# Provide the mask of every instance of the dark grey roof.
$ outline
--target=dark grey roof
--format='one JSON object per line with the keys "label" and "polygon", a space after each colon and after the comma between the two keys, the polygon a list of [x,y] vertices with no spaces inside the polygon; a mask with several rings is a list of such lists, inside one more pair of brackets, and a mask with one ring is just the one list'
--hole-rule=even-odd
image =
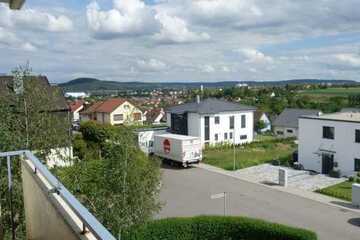
{"label": "dark grey roof", "polygon": [[273,124],[276,127],[281,127],[298,128],[298,120],[301,116],[312,115],[316,115],[320,112],[322,111],[318,110],[300,109],[298,109],[286,108],[276,119]]}
{"label": "dark grey roof", "polygon": [[245,111],[255,111],[256,109],[255,107],[243,105],[231,102],[225,100],[221,100],[212,98],[208,98],[208,99],[201,100],[200,103],[195,102],[183,104],[171,107],[165,110],[167,112],[177,114],[181,114],[189,112],[191,113],[208,114],[214,114],[222,112],[227,112],[232,111],[230,112]]}

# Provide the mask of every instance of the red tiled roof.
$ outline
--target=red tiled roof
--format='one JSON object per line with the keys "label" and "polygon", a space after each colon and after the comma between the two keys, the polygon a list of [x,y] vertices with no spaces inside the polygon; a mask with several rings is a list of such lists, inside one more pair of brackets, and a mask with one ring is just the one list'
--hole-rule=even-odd
{"label": "red tiled roof", "polygon": [[97,108],[103,103],[101,100],[100,102],[96,102],[87,108],[82,112],[80,113],[83,114],[90,114],[96,112]]}
{"label": "red tiled roof", "polygon": [[116,98],[112,98],[114,99],[109,99],[104,101],[98,102],[97,102],[92,105],[82,113],[87,114],[88,114],[96,112],[106,113],[110,113],[127,101],[126,99]]}
{"label": "red tiled roof", "polygon": [[75,101],[74,101],[69,104],[69,105],[71,112],[75,112],[76,111],[82,106],[83,106],[84,102],[85,101],[79,100]]}
{"label": "red tiled roof", "polygon": [[110,113],[114,111],[117,107],[121,106],[124,102],[128,101],[127,100],[119,98],[115,98],[113,99],[109,99],[103,102],[96,110],[96,112]]}

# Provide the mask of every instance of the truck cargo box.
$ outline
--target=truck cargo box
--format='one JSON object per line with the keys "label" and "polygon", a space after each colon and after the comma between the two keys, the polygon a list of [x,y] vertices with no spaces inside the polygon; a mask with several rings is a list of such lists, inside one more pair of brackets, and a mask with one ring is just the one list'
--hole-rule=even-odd
{"label": "truck cargo box", "polygon": [[159,134],[154,136],[154,154],[162,158],[180,163],[184,166],[188,166],[189,164],[201,162],[202,158],[202,150],[201,141],[199,137],[187,136],[185,135],[171,134]]}

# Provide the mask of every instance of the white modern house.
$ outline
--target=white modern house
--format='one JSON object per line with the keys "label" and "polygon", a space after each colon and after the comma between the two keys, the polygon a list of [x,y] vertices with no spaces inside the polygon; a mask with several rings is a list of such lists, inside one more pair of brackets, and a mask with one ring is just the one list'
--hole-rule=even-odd
{"label": "white modern house", "polygon": [[298,137],[299,119],[301,116],[312,115],[317,115],[321,113],[321,111],[319,110],[301,109],[290,108],[286,108],[281,113],[275,120],[272,125],[273,129],[273,131],[277,137],[281,138]]}
{"label": "white modern house", "polygon": [[76,122],[80,121],[80,110],[81,112],[84,108],[84,101],[80,100],[76,100],[78,101],[74,101],[69,104],[70,110],[71,112],[72,122]]}
{"label": "white modern house", "polygon": [[264,112],[257,110],[254,114],[254,129],[256,129],[256,124],[260,123],[258,122],[262,122],[264,123],[264,127],[261,129],[256,130],[261,133],[265,133],[266,132],[271,131],[272,127],[271,125],[271,121],[268,115]]}
{"label": "white modern house", "polygon": [[327,174],[332,170],[340,170],[342,176],[348,176],[352,175],[356,172],[360,171],[360,112],[340,112],[338,113],[299,117],[299,146],[298,150],[299,158],[299,163],[303,165],[305,169],[312,170],[325,174]]}
{"label": "white modern house", "polygon": [[167,117],[167,124],[171,132],[178,134],[200,137],[203,147],[207,144],[213,145],[226,143],[233,144],[240,144],[252,142],[254,134],[254,113],[256,108],[222,100],[209,98],[201,101],[199,97],[196,102],[188,103],[171,107],[166,109]]}
{"label": "white modern house", "polygon": [[65,95],[65,97],[70,98],[70,97],[73,98],[80,99],[78,98],[82,99],[90,96],[88,95],[90,94],[88,94],[84,92],[66,92]]}

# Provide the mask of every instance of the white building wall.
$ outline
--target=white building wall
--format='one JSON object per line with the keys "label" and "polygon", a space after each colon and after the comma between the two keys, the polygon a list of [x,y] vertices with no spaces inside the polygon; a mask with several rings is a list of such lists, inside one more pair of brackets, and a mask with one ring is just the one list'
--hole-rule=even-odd
{"label": "white building wall", "polygon": [[261,119],[260,117],[260,121],[263,121],[265,124],[267,126],[259,131],[263,132],[271,131],[271,123],[269,119],[266,114],[262,114]]}
{"label": "white building wall", "polygon": [[[201,136],[202,146],[206,143],[212,145],[225,143],[234,144],[242,144],[254,141],[253,140],[254,131],[253,127],[254,123],[254,116],[253,112],[227,112],[223,113],[207,115],[189,114],[188,119],[188,123],[189,135],[194,136]],[[205,119],[206,115],[210,117],[210,137],[209,141],[205,141]],[[246,124],[245,128],[241,128],[241,118],[242,114],[246,116]],[[234,116],[234,129],[230,129],[230,116]],[[220,117],[220,123],[215,125],[215,119],[216,115]],[[248,139],[240,139],[241,135],[246,135]],[[218,141],[215,140],[215,134],[218,134]],[[234,134],[231,140],[230,138],[230,133]],[[227,139],[225,139],[225,133],[227,133]]]}
{"label": "white building wall", "polygon": [[[111,125],[121,124],[128,123],[138,123],[142,124],[145,119],[144,115],[140,110],[130,103],[126,101],[120,106],[111,113],[109,119]],[[116,114],[123,114],[123,120],[121,121],[114,121],[114,115],[118,115]],[[134,121],[133,116],[134,113],[140,113],[141,115],[141,120],[137,121]],[[129,107],[124,107],[127,106]]]}
{"label": "white building wall", "polygon": [[169,127],[171,127],[171,113],[166,113],[166,125]]}
{"label": "white building wall", "polygon": [[[299,161],[304,167],[306,169],[314,170],[318,172],[322,172],[322,157],[319,153],[319,149],[325,150],[334,151],[334,162],[337,162],[342,175],[347,176],[354,174],[354,158],[360,158],[360,143],[355,143],[355,129],[360,129],[360,123],[355,123],[335,121],[312,119],[302,119],[299,120]],[[335,139],[322,139],[323,130],[323,126],[335,127]]]}

